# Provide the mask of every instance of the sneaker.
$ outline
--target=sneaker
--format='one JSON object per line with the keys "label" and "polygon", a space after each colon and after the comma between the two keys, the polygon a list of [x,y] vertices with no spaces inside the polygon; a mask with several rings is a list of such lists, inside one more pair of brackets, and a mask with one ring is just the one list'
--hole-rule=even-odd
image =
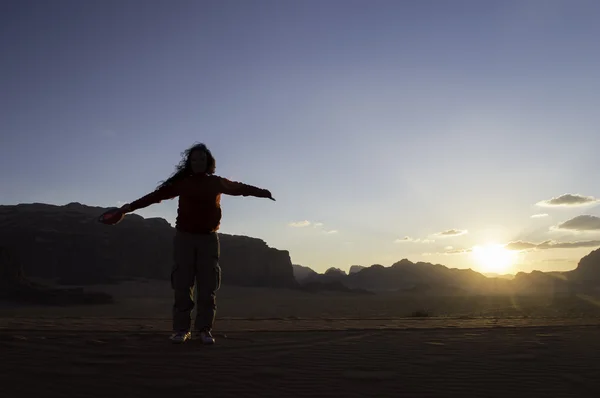
{"label": "sneaker", "polygon": [[200,331],[199,336],[200,336],[199,339],[201,340],[202,344],[208,345],[212,345],[215,344],[215,340],[210,331],[208,330],[202,330],[204,331]]}
{"label": "sneaker", "polygon": [[178,332],[174,332],[170,337],[170,340],[174,343],[180,344],[185,342],[190,339],[191,339],[191,332],[187,331],[176,331]]}

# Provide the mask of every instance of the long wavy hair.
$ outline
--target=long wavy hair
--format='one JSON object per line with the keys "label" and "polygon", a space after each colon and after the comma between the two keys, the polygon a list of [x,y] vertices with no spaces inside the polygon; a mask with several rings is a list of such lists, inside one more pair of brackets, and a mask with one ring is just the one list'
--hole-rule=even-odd
{"label": "long wavy hair", "polygon": [[190,161],[191,155],[194,151],[201,150],[206,153],[207,163],[206,173],[211,175],[215,173],[216,167],[216,162],[214,157],[206,145],[202,143],[196,143],[181,153],[181,159],[175,170],[169,178],[161,182],[157,188],[158,189],[162,188],[190,175],[193,174]]}

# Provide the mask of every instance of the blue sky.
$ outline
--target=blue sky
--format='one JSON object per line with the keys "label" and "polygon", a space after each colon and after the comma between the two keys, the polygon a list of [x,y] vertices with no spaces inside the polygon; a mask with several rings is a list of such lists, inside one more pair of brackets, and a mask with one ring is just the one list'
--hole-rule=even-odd
{"label": "blue sky", "polygon": [[[272,190],[277,201],[223,197],[222,232],[260,237],[273,247],[289,250],[293,261],[321,271],[333,266],[346,269],[351,265],[391,264],[403,258],[485,270],[485,265],[468,253],[472,246],[522,241],[539,247],[519,252],[508,271],[573,269],[579,258],[596,248],[599,187],[600,57],[598,50],[600,3],[592,0],[422,1],[239,1],[7,1],[0,6],[0,46],[4,56],[0,68],[0,204],[40,202],[62,204],[75,201],[91,205],[112,206],[141,197],[170,175],[183,150],[195,142],[205,142],[217,157],[217,174]],[[176,199],[137,212],[141,215],[175,220]],[[586,198],[565,197],[563,202],[585,205],[544,207],[535,204],[569,194]],[[538,244],[549,240],[555,243],[574,242],[569,249]],[[556,227],[582,214],[568,228]]]}

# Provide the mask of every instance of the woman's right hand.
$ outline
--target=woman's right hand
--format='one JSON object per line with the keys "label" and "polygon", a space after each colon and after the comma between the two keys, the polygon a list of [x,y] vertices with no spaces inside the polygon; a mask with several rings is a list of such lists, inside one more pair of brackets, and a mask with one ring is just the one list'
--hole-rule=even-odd
{"label": "woman's right hand", "polygon": [[262,193],[262,197],[265,198],[270,199],[274,201],[276,200],[273,197],[271,192],[267,189],[261,189]]}

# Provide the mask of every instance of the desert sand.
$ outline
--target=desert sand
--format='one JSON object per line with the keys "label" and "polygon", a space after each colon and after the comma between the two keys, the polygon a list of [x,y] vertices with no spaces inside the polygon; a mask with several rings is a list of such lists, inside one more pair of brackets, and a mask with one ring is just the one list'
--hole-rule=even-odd
{"label": "desert sand", "polygon": [[464,305],[463,311],[442,313],[451,300],[438,298],[438,308],[433,308],[431,316],[417,317],[405,313],[436,302],[435,298],[388,298],[366,297],[337,294],[311,294],[273,290],[223,288],[220,297],[220,313],[215,330],[216,346],[202,346],[196,340],[181,346],[168,342],[170,293],[163,283],[149,283],[102,287],[119,299],[117,305],[90,307],[20,307],[4,304],[0,309],[0,397],[209,396],[214,397],[463,397],[469,394],[476,397],[600,397],[600,317],[587,313],[589,300],[580,300],[582,310],[578,313],[572,302],[553,316],[548,315],[557,298],[530,298],[526,308],[524,298],[508,300],[517,311],[497,306],[499,299],[489,299],[494,308],[473,307],[472,301],[481,303],[482,299],[453,298]]}

